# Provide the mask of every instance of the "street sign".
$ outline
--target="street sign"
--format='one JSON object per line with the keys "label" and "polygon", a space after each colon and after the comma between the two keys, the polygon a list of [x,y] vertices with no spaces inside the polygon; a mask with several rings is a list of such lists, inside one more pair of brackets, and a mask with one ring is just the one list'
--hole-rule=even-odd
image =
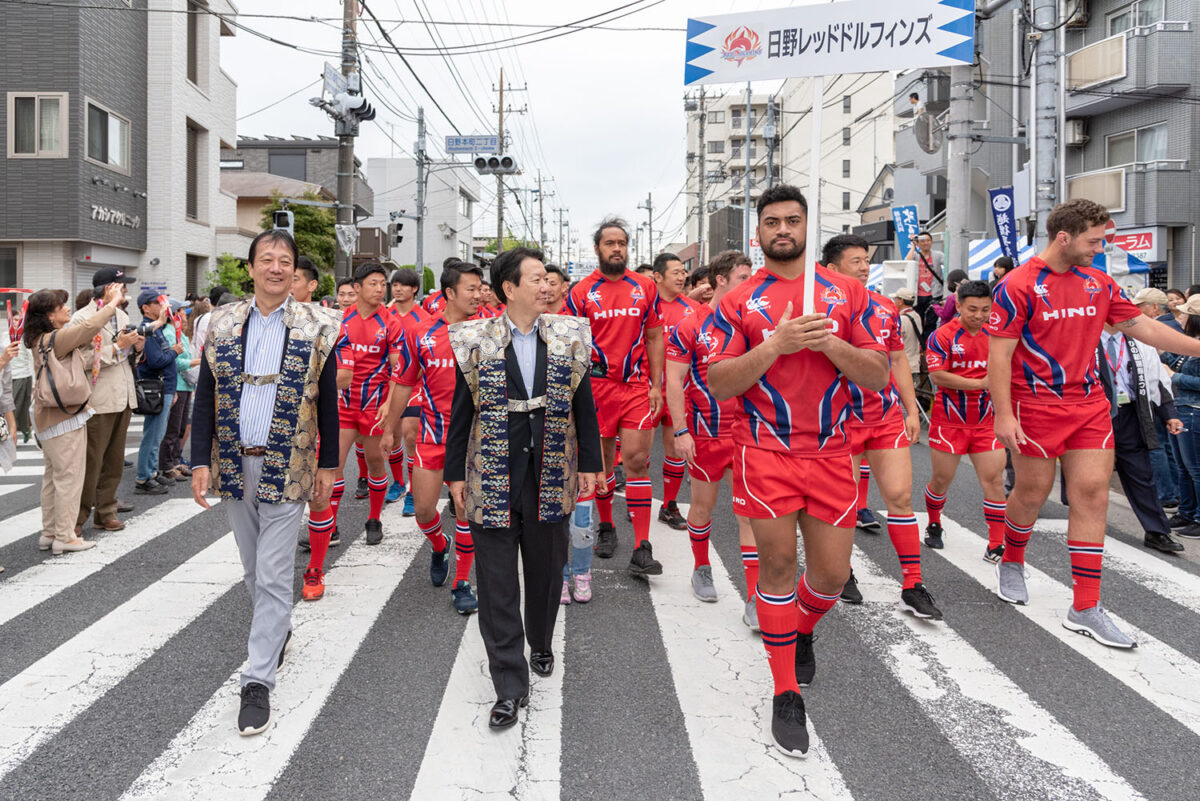
{"label": "street sign", "polygon": [[335,231],[337,240],[340,247],[347,256],[352,256],[356,248],[359,236],[358,228],[354,225],[335,224]]}
{"label": "street sign", "polygon": [[498,135],[470,135],[466,136],[445,136],[445,149],[448,154],[491,154],[498,153],[500,148]]}
{"label": "street sign", "polygon": [[1116,235],[1116,224],[1114,220],[1110,218],[1105,225],[1105,231],[1104,236],[1106,244],[1110,245],[1114,243]]}
{"label": "street sign", "polygon": [[338,94],[347,92],[347,78],[343,75],[332,65],[326,62],[324,68],[323,89],[331,98]]}

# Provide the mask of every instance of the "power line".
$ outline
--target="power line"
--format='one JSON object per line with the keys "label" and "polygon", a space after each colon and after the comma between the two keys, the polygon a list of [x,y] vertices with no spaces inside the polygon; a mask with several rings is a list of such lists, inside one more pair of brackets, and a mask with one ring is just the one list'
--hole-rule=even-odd
{"label": "power line", "polygon": [[319,83],[323,80],[319,78],[318,79],[271,103],[247,114],[237,117],[236,121],[239,122],[269,109],[311,88]]}

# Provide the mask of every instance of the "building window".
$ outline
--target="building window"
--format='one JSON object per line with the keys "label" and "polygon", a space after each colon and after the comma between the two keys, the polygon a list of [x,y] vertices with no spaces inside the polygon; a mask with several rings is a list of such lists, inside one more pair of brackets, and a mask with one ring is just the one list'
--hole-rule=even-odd
{"label": "building window", "polygon": [[842,233],[845,234],[849,234],[851,231],[851,226],[848,224],[844,224],[842,227]]}
{"label": "building window", "polygon": [[9,157],[40,158],[62,158],[68,155],[68,133],[69,95],[65,93],[14,93],[7,94],[7,137]]}
{"label": "building window", "polygon": [[1162,21],[1165,15],[1165,0],[1140,0],[1124,7],[1108,16],[1108,32],[1109,36],[1122,33],[1134,27],[1146,26]]}
{"label": "building window", "polygon": [[291,178],[302,181],[306,181],[306,152],[302,149],[297,150],[268,150],[268,171],[271,174]]}
{"label": "building window", "polygon": [[472,216],[472,201],[466,194],[460,193],[459,216],[469,220]]}
{"label": "building window", "polygon": [[190,294],[199,292],[205,278],[207,263],[208,259],[204,257],[192,255],[186,255],[186,292]]}
{"label": "building window", "polygon": [[843,112],[848,114],[852,112],[852,95],[843,95],[842,102]]}
{"label": "building window", "polygon": [[722,201],[708,201],[707,207],[709,214],[714,213],[721,209],[724,205]]}
{"label": "building window", "polygon": [[185,212],[188,219],[196,220],[199,216],[199,211],[200,147],[201,131],[189,123],[186,129],[186,145]]}
{"label": "building window", "polygon": [[742,147],[740,142],[731,144],[730,158],[733,160],[737,160],[742,158]]}
{"label": "building window", "polygon": [[851,192],[843,192],[842,197],[842,210],[846,211],[850,210],[851,206]]}
{"label": "building window", "polygon": [[725,141],[711,141],[707,143],[707,153],[712,154],[724,154],[725,150]]}
{"label": "building window", "polygon": [[1165,122],[1106,137],[1106,167],[1112,167],[1135,163],[1142,163],[1167,159],[1167,126]]}
{"label": "building window", "polygon": [[848,127],[844,127],[842,130],[842,142],[843,146],[849,146],[851,142],[851,129]]}
{"label": "building window", "polygon": [[194,84],[199,85],[199,58],[201,27],[201,18],[204,13],[203,7],[194,0],[189,0],[187,6],[188,12],[186,16],[187,20],[187,78]]}
{"label": "building window", "polygon": [[721,182],[726,178],[722,170],[709,170],[705,172],[705,180],[709,183],[717,183]]}
{"label": "building window", "polygon": [[724,124],[725,120],[725,111],[712,111],[706,113],[706,121],[711,124]]}
{"label": "building window", "polygon": [[[19,287],[18,268],[20,254],[19,245],[2,245],[0,249],[0,281],[6,287]],[[7,300],[12,301],[15,308],[20,308],[20,303],[28,297],[17,293],[10,294],[0,294],[0,304]]]}
{"label": "building window", "polygon": [[87,159],[128,174],[130,167],[130,124],[128,120],[104,108],[89,100],[86,104],[87,112],[85,138],[87,149]]}
{"label": "building window", "polygon": [[842,178],[851,178],[851,160],[845,158],[842,162]]}

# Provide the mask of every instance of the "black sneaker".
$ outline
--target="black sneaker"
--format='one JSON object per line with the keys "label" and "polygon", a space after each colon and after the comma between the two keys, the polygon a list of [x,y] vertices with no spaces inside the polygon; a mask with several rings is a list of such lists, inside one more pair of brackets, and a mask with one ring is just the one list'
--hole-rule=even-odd
{"label": "black sneaker", "polygon": [[594,549],[595,556],[605,559],[612,558],[617,547],[618,540],[613,523],[600,522],[598,528],[596,542]]}
{"label": "black sneaker", "polygon": [[841,593],[840,597],[843,602],[855,605],[859,605],[863,603],[863,597],[858,587],[856,578],[851,570],[850,576],[845,584]]}
{"label": "black sneaker", "polygon": [[360,476],[357,480],[356,487],[354,495],[355,499],[366,499],[369,495],[369,488],[367,478],[364,476]]}
{"label": "black sneaker", "polygon": [[815,676],[815,653],[813,647],[816,638],[815,634],[805,634],[798,631],[795,653],[795,666],[797,682],[802,687],[810,686]]}
{"label": "black sneaker", "polygon": [[924,541],[927,547],[934,549],[944,549],[943,530],[940,523],[929,523],[926,528],[926,533]]}
{"label": "black sneaker", "polygon": [[1176,510],[1179,505],[1179,499],[1171,499],[1161,503],[1163,509],[1169,511]]}
{"label": "black sneaker", "polygon": [[1177,536],[1189,539],[1200,539],[1200,523],[1192,523],[1187,526],[1174,529],[1173,533]]}
{"label": "black sneaker", "polygon": [[368,519],[364,525],[366,544],[371,545],[377,545],[382,541],[383,535],[381,521],[376,519]]}
{"label": "black sneaker", "polygon": [[285,638],[285,641],[281,650],[277,663],[277,671],[281,669],[284,665],[286,656],[290,647],[293,634],[291,630],[289,629]]}
{"label": "black sneaker", "polygon": [[175,482],[173,478],[169,478],[160,472],[154,476],[152,480],[164,487],[169,487],[174,486]]}
{"label": "black sneaker", "polygon": [[330,547],[334,547],[340,545],[340,529],[335,525],[335,529],[331,536],[330,543],[329,542]]}
{"label": "black sneaker", "polygon": [[1187,517],[1177,513],[1168,518],[1168,523],[1171,528],[1181,528],[1194,524],[1193,520]]}
{"label": "black sneaker", "polygon": [[913,587],[901,591],[900,608],[911,613],[915,616],[922,619],[943,620],[943,614],[934,604],[934,600],[923,583],[918,583]]}
{"label": "black sneaker", "polygon": [[666,524],[673,529],[682,531],[687,529],[687,524],[680,512],[675,501],[662,504],[658,516],[658,520]]}
{"label": "black sneaker", "polygon": [[267,687],[257,682],[250,682],[241,689],[241,705],[238,720],[238,731],[241,736],[249,736],[261,733],[269,727],[271,718],[270,714],[269,691]]}
{"label": "black sneaker", "polygon": [[439,551],[431,551],[430,573],[431,583],[436,587],[440,587],[444,585],[448,575],[448,558],[449,544],[446,549]]}
{"label": "black sneaker", "polygon": [[635,576],[662,575],[662,564],[653,558],[651,545],[649,540],[645,540],[634,549],[629,566],[629,572]]}
{"label": "black sneaker", "polygon": [[614,468],[614,480],[612,490],[615,492],[620,491],[624,491],[626,487],[626,479],[623,465],[616,465]]}
{"label": "black sneaker", "polygon": [[773,712],[771,729],[772,737],[778,750],[791,757],[806,758],[809,747],[809,737],[806,726],[806,718],[803,697],[798,693],[790,690],[773,697]]}
{"label": "black sneaker", "polygon": [[135,482],[135,494],[158,495],[167,494],[168,491],[166,487],[152,479],[145,482]]}

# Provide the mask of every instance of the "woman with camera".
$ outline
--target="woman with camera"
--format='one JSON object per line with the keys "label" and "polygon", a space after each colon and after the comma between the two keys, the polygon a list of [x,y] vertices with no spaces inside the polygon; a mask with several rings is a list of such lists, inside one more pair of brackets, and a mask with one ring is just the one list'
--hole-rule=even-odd
{"label": "woman with camera", "polygon": [[87,435],[86,424],[94,413],[90,405],[91,387],[77,349],[95,338],[114,315],[121,296],[121,285],[112,284],[107,287],[97,314],[79,324],[64,328],[71,318],[68,292],[58,289],[39,290],[30,297],[23,337],[24,344],[33,352],[35,370],[33,408],[34,429],[43,452],[45,463],[41,500],[43,524],[38,546],[42,550],[52,550],[54,555],[90,549],[96,543],[84,540],[75,532],[86,463]]}

